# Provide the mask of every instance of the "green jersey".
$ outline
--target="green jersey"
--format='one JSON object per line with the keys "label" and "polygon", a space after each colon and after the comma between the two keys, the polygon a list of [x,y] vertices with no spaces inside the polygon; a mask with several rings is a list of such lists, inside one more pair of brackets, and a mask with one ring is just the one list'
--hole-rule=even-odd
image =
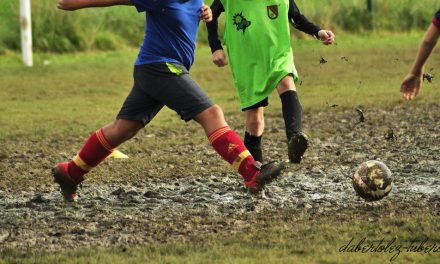
{"label": "green jersey", "polygon": [[282,78],[290,74],[297,80],[298,78],[294,63],[290,40],[290,32],[288,15],[289,5],[289,0],[221,0],[225,10],[226,18],[224,37],[224,41],[226,45],[234,81],[240,100],[241,109],[254,105],[270,95]]}

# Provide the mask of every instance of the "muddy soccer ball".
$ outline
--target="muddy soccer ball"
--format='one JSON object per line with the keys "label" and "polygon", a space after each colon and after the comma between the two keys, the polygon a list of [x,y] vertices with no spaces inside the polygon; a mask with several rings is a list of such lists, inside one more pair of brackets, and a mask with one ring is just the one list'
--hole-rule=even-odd
{"label": "muddy soccer ball", "polygon": [[374,160],[370,160],[362,163],[355,172],[352,178],[354,188],[357,194],[361,197],[368,201],[376,201],[381,199],[389,194],[392,189],[393,185],[393,180],[391,172],[387,166],[382,162]]}

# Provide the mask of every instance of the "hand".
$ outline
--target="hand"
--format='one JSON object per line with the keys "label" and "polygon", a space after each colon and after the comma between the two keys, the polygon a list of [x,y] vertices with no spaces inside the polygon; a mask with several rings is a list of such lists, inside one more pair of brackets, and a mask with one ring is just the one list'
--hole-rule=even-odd
{"label": "hand", "polygon": [[211,22],[212,20],[212,11],[210,7],[208,5],[204,4],[203,5],[201,9],[201,10],[200,18],[205,22]]}
{"label": "hand", "polygon": [[223,67],[227,65],[228,65],[228,61],[225,54],[223,49],[218,49],[220,50],[216,50],[212,55],[212,59],[213,63],[217,65],[219,67]]}
{"label": "hand", "polygon": [[417,75],[410,73],[403,80],[401,84],[400,91],[404,100],[410,100],[414,98],[414,97],[418,95],[421,87],[422,79],[422,74],[418,75]]}
{"label": "hand", "polygon": [[322,44],[328,45],[332,44],[334,41],[335,40],[335,36],[332,31],[328,30],[320,30],[318,33],[318,35],[319,39],[324,43]]}

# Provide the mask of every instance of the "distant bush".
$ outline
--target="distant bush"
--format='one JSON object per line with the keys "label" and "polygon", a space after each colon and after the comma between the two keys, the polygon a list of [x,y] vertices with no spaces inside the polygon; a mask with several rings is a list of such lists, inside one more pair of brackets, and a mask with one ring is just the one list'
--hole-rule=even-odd
{"label": "distant bush", "polygon": [[[56,7],[56,0],[32,0],[32,25],[34,50],[42,52],[67,52],[93,50],[109,50],[116,49],[126,46],[140,46],[144,33],[145,15],[137,13],[133,7],[119,7],[79,10],[74,12],[59,11]],[[426,28],[430,22],[433,14],[439,7],[439,0],[373,0],[375,10],[371,13],[367,11],[366,0],[295,0],[304,15],[314,22],[323,27],[331,28],[337,32],[343,31],[351,33],[358,33],[379,31],[402,32]],[[0,55],[7,50],[20,50],[19,0],[0,0]],[[202,43],[207,43],[207,35],[205,26],[201,24],[198,40]],[[220,23],[220,36],[222,32],[223,23]],[[297,31],[293,30],[295,35],[302,37]],[[207,0],[206,3],[210,4],[213,0]],[[223,15],[220,21],[224,21]]]}

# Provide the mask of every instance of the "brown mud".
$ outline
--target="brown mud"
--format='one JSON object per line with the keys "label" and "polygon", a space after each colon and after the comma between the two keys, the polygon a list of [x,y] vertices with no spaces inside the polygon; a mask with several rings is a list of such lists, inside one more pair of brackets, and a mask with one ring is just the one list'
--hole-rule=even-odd
{"label": "brown mud", "polygon": [[[75,204],[64,203],[55,185],[50,180],[50,167],[71,155],[78,146],[78,138],[48,139],[42,142],[8,141],[1,142],[4,147],[0,155],[0,248],[57,250],[85,246],[101,246],[172,241],[196,241],[206,234],[221,232],[231,234],[261,227],[274,219],[320,218],[356,212],[371,217],[391,216],[405,210],[424,211],[440,216],[440,104],[418,106],[402,104],[389,109],[359,108],[365,117],[361,123],[360,111],[329,106],[325,111],[305,112],[304,127],[312,142],[302,164],[289,166],[280,178],[269,185],[262,194],[254,196],[247,193],[238,175],[230,170],[214,153],[195,125],[160,132],[153,130],[138,136],[131,147],[122,150],[131,157],[128,161],[112,160],[98,168],[92,179],[85,181],[80,191],[80,200]],[[360,163],[372,159],[378,159],[386,163],[394,175],[394,187],[389,196],[378,202],[367,202],[356,196],[349,178]],[[287,154],[282,116],[270,114],[266,115],[266,132],[263,143],[267,160],[286,160]],[[175,139],[193,137],[200,136],[200,140],[172,144]],[[241,119],[235,116],[228,120],[233,127],[241,127]],[[40,153],[30,146],[37,144],[45,145]],[[156,143],[143,150],[143,143],[152,141]],[[69,150],[63,150],[63,145],[69,145]]]}

